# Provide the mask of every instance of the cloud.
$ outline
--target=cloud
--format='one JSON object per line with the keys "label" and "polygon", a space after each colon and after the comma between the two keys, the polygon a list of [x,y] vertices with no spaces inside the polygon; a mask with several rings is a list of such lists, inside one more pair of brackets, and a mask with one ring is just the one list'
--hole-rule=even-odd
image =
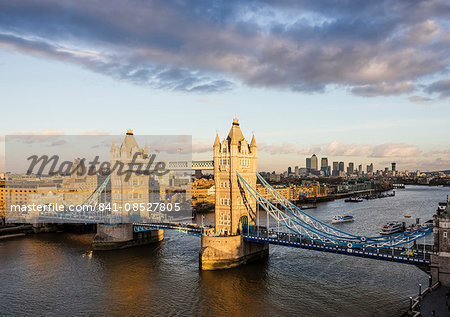
{"label": "cloud", "polygon": [[430,98],[425,97],[421,96],[412,96],[408,98],[411,102],[420,103],[426,103],[432,101],[432,99]]}
{"label": "cloud", "polygon": [[427,156],[431,156],[442,155],[450,156],[450,149],[442,149],[440,150],[433,150],[428,152],[427,155]]}
{"label": "cloud", "polygon": [[450,30],[448,30],[444,36],[443,38],[443,42],[447,44],[450,44]]}
{"label": "cloud", "polygon": [[[417,171],[415,170],[426,171],[431,171],[448,170],[450,165],[450,156],[444,156],[442,157],[416,157],[404,158],[396,159],[397,167],[398,169],[402,170]],[[385,160],[387,161],[381,161],[380,164],[390,166],[391,161]]]}
{"label": "cloud", "polygon": [[110,133],[108,132],[103,131],[91,130],[92,131],[87,131],[79,133],[79,135],[92,135],[97,136],[110,135]]}
{"label": "cloud", "polygon": [[435,93],[439,94],[439,97],[442,98],[450,97],[450,78],[446,78],[446,79],[439,80],[434,82],[427,87],[426,90],[429,93]]}
{"label": "cloud", "polygon": [[274,155],[296,154],[297,155],[310,155],[314,153],[329,156],[348,156],[371,157],[377,158],[382,157],[415,157],[421,154],[421,150],[417,146],[403,143],[386,143],[378,145],[358,144],[349,144],[338,141],[334,141],[326,145],[313,145],[309,147],[300,147],[290,143],[286,143],[279,145],[258,144],[258,151],[265,152]]}
{"label": "cloud", "polygon": [[319,146],[315,146],[307,148],[301,148],[291,143],[285,143],[278,145],[271,145],[263,143],[259,143],[258,146],[258,151],[265,152],[272,155],[283,155],[288,154],[305,155],[317,152],[321,151]]}
{"label": "cloud", "polygon": [[10,134],[5,137],[6,142],[13,142],[14,140],[26,143],[27,144],[31,144],[37,142],[37,143],[44,142],[50,142],[55,146],[63,144],[59,136],[63,136],[64,132],[54,129],[45,129],[38,132],[14,132]]}
{"label": "cloud", "polygon": [[450,4],[442,1],[418,1],[412,6],[406,1],[351,1],[344,3],[333,1],[259,1],[245,2],[232,0],[213,4],[203,1],[129,1],[125,6],[122,1],[109,0],[107,9],[93,1],[20,0],[3,3],[0,13],[0,46],[24,53],[76,64],[95,72],[138,85],[144,85],[155,88],[188,92],[216,92],[229,90],[242,83],[254,87],[265,87],[303,92],[323,92],[330,86],[348,87],[356,94],[367,96],[400,94],[411,91],[417,79],[443,71],[450,62],[447,44],[433,42],[440,32],[447,32],[446,18],[450,13]]}
{"label": "cloud", "polygon": [[440,32],[440,27],[435,21],[431,20],[426,20],[426,21],[413,25],[408,31],[406,35],[406,40],[412,43],[417,44],[423,44],[432,40],[438,36]]}
{"label": "cloud", "polygon": [[391,84],[385,83],[385,82],[378,84],[359,86],[352,89],[352,93],[357,95],[369,97],[378,96],[385,96],[402,94],[410,92],[414,90],[414,85],[412,81],[406,81],[402,82],[399,82]]}
{"label": "cloud", "polygon": [[419,156],[421,152],[417,146],[403,143],[387,143],[373,147],[372,152],[369,156],[372,157],[414,157]]}
{"label": "cloud", "polygon": [[369,156],[371,152],[371,146],[367,145],[357,144],[347,144],[342,142],[336,141],[332,141],[329,145],[322,149],[322,153],[326,155],[337,156]]}
{"label": "cloud", "polygon": [[132,57],[130,61],[125,57],[121,57],[105,54],[79,54],[80,50],[75,50],[59,46],[43,40],[33,40],[12,35],[0,34],[0,48],[7,48],[19,51],[23,53],[74,63],[96,72],[139,85],[147,85],[154,88],[191,92],[213,92],[231,90],[234,84],[229,80],[213,78],[210,74],[196,70],[190,70],[184,67],[175,67],[160,65],[149,60]]}
{"label": "cloud", "polygon": [[213,148],[213,142],[211,141],[200,141],[192,140],[192,153],[203,153],[212,152]]}

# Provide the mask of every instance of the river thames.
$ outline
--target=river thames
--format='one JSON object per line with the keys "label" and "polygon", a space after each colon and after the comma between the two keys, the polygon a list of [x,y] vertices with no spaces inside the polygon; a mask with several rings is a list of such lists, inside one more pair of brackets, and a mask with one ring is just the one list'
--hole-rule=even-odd
{"label": "river thames", "polygon": [[[77,234],[59,233],[39,234],[8,240],[0,240],[0,316],[47,316],[74,315],[97,316],[101,315],[162,316],[345,316],[398,316],[408,309],[409,297],[418,294],[418,283],[428,286],[428,275],[416,266],[270,245],[270,257],[264,261],[224,271],[200,271],[198,267],[199,238],[176,232],[165,232],[164,241],[159,244],[114,251],[91,252],[92,234]],[[397,196],[354,203],[346,203],[342,200],[322,203],[316,209],[306,210],[313,216],[328,222],[334,215],[347,214],[356,217],[353,223],[340,224],[339,228],[350,232],[376,236],[381,227],[389,221],[397,220],[412,223],[418,216],[421,222],[431,219],[436,210],[439,201],[445,201],[450,189],[445,188],[418,186],[409,186],[395,191]],[[209,214],[204,220],[207,224],[212,219]],[[410,214],[409,220],[403,217]]]}

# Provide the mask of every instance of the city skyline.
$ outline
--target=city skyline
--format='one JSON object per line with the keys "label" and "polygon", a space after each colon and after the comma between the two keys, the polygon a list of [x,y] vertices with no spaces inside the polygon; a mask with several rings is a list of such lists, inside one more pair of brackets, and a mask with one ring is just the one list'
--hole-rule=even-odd
{"label": "city skyline", "polygon": [[[4,108],[4,119],[0,134],[123,134],[127,128],[133,128],[137,134],[193,134],[194,159],[210,159],[216,128],[221,136],[227,132],[225,127],[236,112],[243,125],[243,133],[248,138],[254,129],[260,151],[259,170],[283,170],[288,166],[294,166],[313,153],[340,161],[354,161],[364,166],[374,162],[374,170],[382,169],[394,160],[402,170],[432,171],[448,169],[450,165],[450,141],[448,137],[450,122],[450,80],[448,76],[450,32],[444,13],[450,11],[449,5],[438,1],[407,8],[409,18],[401,18],[406,4],[389,2],[339,5],[323,4],[297,4],[263,3],[257,8],[237,2],[219,5],[216,11],[203,3],[190,4],[189,8],[171,2],[139,4],[121,12],[122,7],[113,1],[108,15],[87,3],[72,3],[70,10],[61,3],[42,1],[39,9],[26,0],[19,4],[3,4],[0,14],[1,102]],[[4,137],[0,141],[0,162],[4,160]],[[148,36],[141,35],[142,28],[152,30]],[[136,17],[136,21],[125,20],[129,13]],[[157,29],[151,26],[155,20],[162,24]],[[159,9],[165,9],[166,15],[158,16]],[[140,39],[136,42],[127,42],[127,38]],[[371,21],[371,28],[366,26],[366,21]],[[148,18],[139,20],[143,13]]]}

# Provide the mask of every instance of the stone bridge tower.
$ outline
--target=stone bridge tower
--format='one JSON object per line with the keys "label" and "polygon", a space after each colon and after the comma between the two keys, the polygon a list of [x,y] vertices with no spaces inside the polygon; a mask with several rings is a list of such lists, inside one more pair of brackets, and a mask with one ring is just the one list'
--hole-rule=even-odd
{"label": "stone bridge tower", "polygon": [[447,199],[447,205],[444,210],[438,210],[437,214],[435,214],[433,218],[434,226],[434,253],[431,257],[431,272],[433,283],[438,281],[445,286],[450,286],[450,194]]}
{"label": "stone bridge tower", "polygon": [[231,129],[227,137],[221,142],[217,133],[214,144],[214,169],[215,189],[216,193],[215,200],[215,224],[216,232],[220,235],[234,235],[247,229],[248,225],[255,225],[256,209],[256,202],[245,190],[237,179],[236,170],[252,187],[256,188],[257,151],[257,147],[254,134],[250,144],[245,139],[240,128],[237,118],[234,118]]}
{"label": "stone bridge tower", "polygon": [[111,173],[111,206],[121,212],[124,217],[123,221],[127,222],[133,219],[128,219],[131,215],[136,216],[141,216],[145,219],[148,219],[149,215],[146,209],[139,212],[134,212],[128,207],[134,203],[149,203],[149,176],[141,173],[134,172],[126,173],[126,171],[131,171],[129,165],[135,157],[135,163],[139,163],[143,166],[148,163],[149,150],[147,145],[143,148],[139,147],[131,129],[128,129],[125,138],[120,146],[115,146],[113,143],[110,150],[110,163],[112,168],[118,163],[123,164],[122,175],[119,174],[119,168],[114,169]]}
{"label": "stone bridge tower", "polygon": [[214,160],[215,198],[215,235],[203,235],[199,255],[200,268],[204,270],[226,269],[244,264],[256,260],[267,257],[269,253],[269,245],[265,243],[252,242],[244,240],[242,233],[248,228],[250,224],[254,224],[256,216],[256,202],[241,186],[236,174],[237,171],[252,187],[256,188],[257,147],[254,135],[249,145],[242,133],[237,118],[234,118],[228,137],[221,142],[217,133],[214,144]]}

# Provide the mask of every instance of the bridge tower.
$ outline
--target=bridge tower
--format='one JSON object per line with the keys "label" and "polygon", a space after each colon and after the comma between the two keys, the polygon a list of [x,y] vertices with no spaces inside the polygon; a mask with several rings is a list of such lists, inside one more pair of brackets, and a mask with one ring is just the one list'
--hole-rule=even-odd
{"label": "bridge tower", "polygon": [[245,241],[242,234],[250,225],[255,223],[256,213],[256,201],[250,198],[244,189],[239,184],[236,173],[237,171],[252,187],[256,188],[257,147],[254,135],[249,145],[242,133],[237,118],[234,118],[228,137],[221,142],[217,133],[214,144],[214,174],[216,195],[215,200],[215,226],[216,234],[212,236],[202,236],[202,243],[199,255],[200,268],[204,270],[225,269],[241,265],[251,261],[267,257],[269,248],[267,244]]}
{"label": "bridge tower", "polygon": [[[119,173],[120,168],[116,168],[111,173],[111,205],[123,212],[124,217],[123,221],[129,221],[128,217],[132,216],[132,212],[126,212],[126,204],[133,203],[147,203],[149,200],[149,176],[137,173]],[[140,149],[131,129],[128,129],[121,145],[119,146],[111,145],[110,154],[110,163],[112,167],[119,163],[124,165],[122,172],[129,170],[129,165],[135,157],[135,163],[146,164],[148,160],[149,150],[147,145]],[[148,218],[148,212],[143,209],[143,217]]]}
{"label": "bridge tower", "polygon": [[215,224],[216,232],[220,235],[235,235],[255,223],[256,211],[256,201],[247,195],[238,182],[236,172],[243,176],[252,187],[256,188],[257,151],[257,147],[254,135],[253,136],[250,145],[243,135],[239,125],[238,119],[234,118],[231,129],[227,137],[221,143],[217,132],[214,144],[214,174],[216,195],[215,198]]}
{"label": "bridge tower", "polygon": [[146,206],[150,198],[150,176],[137,172],[123,173],[118,172],[121,169],[113,167],[122,165],[122,172],[131,171],[130,163],[136,163],[147,164],[149,154],[149,150],[146,144],[143,149],[139,147],[131,129],[128,129],[121,145],[116,147],[113,143],[110,149],[110,163],[112,170],[110,175],[111,191],[111,208],[119,211],[122,215],[122,223],[114,224],[97,224],[97,232],[94,238],[92,246],[94,250],[111,250],[125,248],[162,241],[164,236],[163,230],[155,230],[142,233],[134,233],[132,222],[142,217],[148,220],[149,216],[147,209],[137,212],[131,210],[127,211],[127,204],[142,203]]}
{"label": "bridge tower", "polygon": [[450,194],[447,199],[447,207],[443,210],[438,210],[436,214],[433,216],[434,230],[434,254],[431,255],[431,264],[430,266],[432,279],[433,283],[438,282],[445,286],[450,286]]}

